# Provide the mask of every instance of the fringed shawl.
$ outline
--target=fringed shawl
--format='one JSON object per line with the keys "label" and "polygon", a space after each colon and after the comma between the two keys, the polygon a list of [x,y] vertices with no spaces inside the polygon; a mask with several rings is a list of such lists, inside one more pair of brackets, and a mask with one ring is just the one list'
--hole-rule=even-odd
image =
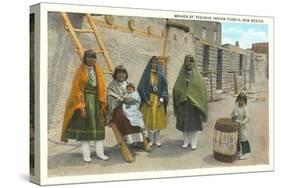
{"label": "fringed shawl", "polygon": [[[137,88],[138,91],[143,103],[150,100],[150,93],[152,92],[151,79],[151,60],[150,60],[147,65],[143,73],[140,81]],[[157,67],[157,78],[158,82],[157,87],[158,89],[157,94],[160,99],[161,96],[164,100],[164,102],[165,112],[167,107],[168,101],[168,88],[167,81],[164,75],[161,65],[158,62]]]}
{"label": "fringed shawl", "polygon": [[187,71],[184,63],[181,69],[173,89],[173,100],[174,110],[176,114],[177,112],[177,108],[180,103],[186,101],[190,102],[191,104],[195,106],[202,112],[203,116],[203,121],[207,121],[208,113],[208,100],[207,93],[204,81],[202,77],[198,71],[195,64],[193,62],[192,66],[192,70],[191,79],[187,86],[186,74],[187,76]]}
{"label": "fringed shawl", "polygon": [[[88,81],[88,72],[86,66],[87,65],[81,64],[75,75],[74,79],[72,83],[72,87],[70,95],[68,99],[67,100],[62,129],[61,140],[61,141],[66,142],[68,141],[65,137],[65,131],[71,118],[73,114],[76,109],[80,109],[85,107],[84,96],[84,89]],[[99,112],[100,123],[104,126],[105,120],[106,97],[106,85],[103,72],[97,63],[95,63],[94,67],[96,75],[97,81],[98,90]]]}

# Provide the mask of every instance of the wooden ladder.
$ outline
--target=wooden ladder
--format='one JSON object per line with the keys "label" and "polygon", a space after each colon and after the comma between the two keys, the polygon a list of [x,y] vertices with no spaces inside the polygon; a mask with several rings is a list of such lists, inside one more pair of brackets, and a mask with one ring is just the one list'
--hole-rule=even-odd
{"label": "wooden ladder", "polygon": [[[91,28],[92,29],[82,29],[74,28],[66,12],[61,12],[60,14],[63,19],[64,23],[64,27],[69,33],[71,37],[75,49],[77,52],[82,62],[85,49],[83,48],[79,39],[76,33],[76,32],[85,33],[93,33],[99,46],[99,49],[92,49],[97,53],[102,53],[105,59],[105,62],[109,71],[109,72],[104,71],[104,73],[106,73],[113,74],[114,68],[114,67],[110,58],[109,53],[105,46],[101,36],[98,31],[96,25],[95,21],[91,15],[86,13],[86,17],[88,21]],[[110,127],[112,128],[114,134],[119,147],[124,159],[128,162],[133,162],[134,158],[129,149],[128,146],[124,140],[118,128],[115,123],[110,123]]]}
{"label": "wooden ladder", "polygon": [[91,15],[90,14],[86,14],[86,17],[88,21],[91,28],[92,29],[82,29],[74,28],[66,12],[60,12],[62,19],[63,17],[64,24],[64,28],[68,31],[70,35],[75,49],[78,53],[79,56],[82,61],[85,49],[82,46],[80,41],[76,33],[76,32],[85,33],[93,33],[95,37],[99,47],[99,49],[92,49],[97,53],[102,53],[105,59],[105,62],[109,71],[104,73],[112,73],[114,69],[114,67],[113,65],[107,49],[105,46],[101,36],[97,29],[97,27],[95,21]]}

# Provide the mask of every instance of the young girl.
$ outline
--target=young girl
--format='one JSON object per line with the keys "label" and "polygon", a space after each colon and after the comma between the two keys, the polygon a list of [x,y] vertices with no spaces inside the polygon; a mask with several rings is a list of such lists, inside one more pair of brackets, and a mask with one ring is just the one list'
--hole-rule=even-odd
{"label": "young girl", "polygon": [[249,120],[248,112],[247,109],[246,104],[247,106],[247,97],[245,93],[240,92],[240,93],[236,99],[235,107],[232,112],[231,114],[232,118],[233,119],[239,124],[238,133],[237,154],[238,152],[239,159],[242,160],[246,159],[246,154],[251,152],[249,143],[248,139],[247,130],[246,126]]}

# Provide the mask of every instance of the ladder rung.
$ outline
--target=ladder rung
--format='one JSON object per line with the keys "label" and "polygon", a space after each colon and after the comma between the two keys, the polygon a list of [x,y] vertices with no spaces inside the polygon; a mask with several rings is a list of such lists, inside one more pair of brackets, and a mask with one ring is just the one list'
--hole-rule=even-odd
{"label": "ladder rung", "polygon": [[103,71],[104,74],[113,74],[113,72],[109,71]]}
{"label": "ladder rung", "polygon": [[82,33],[93,33],[96,31],[89,29],[82,29],[74,28],[74,31]]}
{"label": "ladder rung", "polygon": [[105,52],[101,49],[91,49],[96,52],[94,53],[103,53]]}
{"label": "ladder rung", "polygon": [[102,50],[95,50],[96,53],[104,53],[104,51]]}
{"label": "ladder rung", "polygon": [[90,14],[86,14],[87,19],[91,27],[90,29],[86,29],[74,28],[72,25],[66,12],[62,12],[60,13],[64,21],[64,27],[70,34],[74,47],[76,52],[78,52],[81,60],[83,59],[84,52],[85,50],[82,46],[76,33],[76,32],[85,33],[92,33],[94,34],[99,46],[99,48],[93,49],[91,49],[97,53],[102,53],[105,59],[105,63],[106,63],[109,70],[110,71],[107,71],[103,70],[103,73],[112,75],[113,73],[113,66],[110,59],[108,55],[107,49],[105,47],[101,38],[100,37],[96,28],[95,22],[91,16]]}

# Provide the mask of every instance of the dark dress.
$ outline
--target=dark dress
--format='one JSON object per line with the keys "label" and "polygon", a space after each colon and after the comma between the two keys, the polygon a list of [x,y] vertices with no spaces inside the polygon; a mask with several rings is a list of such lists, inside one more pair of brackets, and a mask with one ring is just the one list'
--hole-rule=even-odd
{"label": "dark dress", "polygon": [[115,109],[112,117],[111,122],[115,123],[117,126],[119,130],[123,136],[136,133],[140,133],[141,129],[140,127],[136,126],[131,126],[131,124],[127,117],[124,114],[123,110],[121,105]]}
{"label": "dark dress", "polygon": [[177,121],[176,128],[180,131],[184,132],[191,131],[196,131],[203,130],[202,123],[202,113],[197,107],[193,105],[189,102],[187,101],[183,101],[185,102],[180,103],[177,109]]}
{"label": "dark dress", "polygon": [[[198,82],[202,80],[202,79],[199,73],[193,64],[192,70],[186,70],[184,64],[179,75],[173,91],[174,99],[174,108],[176,112],[176,116],[177,120],[176,127],[179,131],[183,132],[196,131],[202,131],[203,127],[202,125],[204,114],[202,109],[200,110],[198,106],[203,106],[199,104],[202,103],[207,105],[207,95],[206,90],[204,86],[204,82]],[[191,94],[189,92],[193,90],[196,91]],[[190,98],[191,98],[196,102],[192,102]],[[199,96],[198,100],[194,100],[198,98]],[[178,103],[177,105],[176,107],[176,103]]]}

